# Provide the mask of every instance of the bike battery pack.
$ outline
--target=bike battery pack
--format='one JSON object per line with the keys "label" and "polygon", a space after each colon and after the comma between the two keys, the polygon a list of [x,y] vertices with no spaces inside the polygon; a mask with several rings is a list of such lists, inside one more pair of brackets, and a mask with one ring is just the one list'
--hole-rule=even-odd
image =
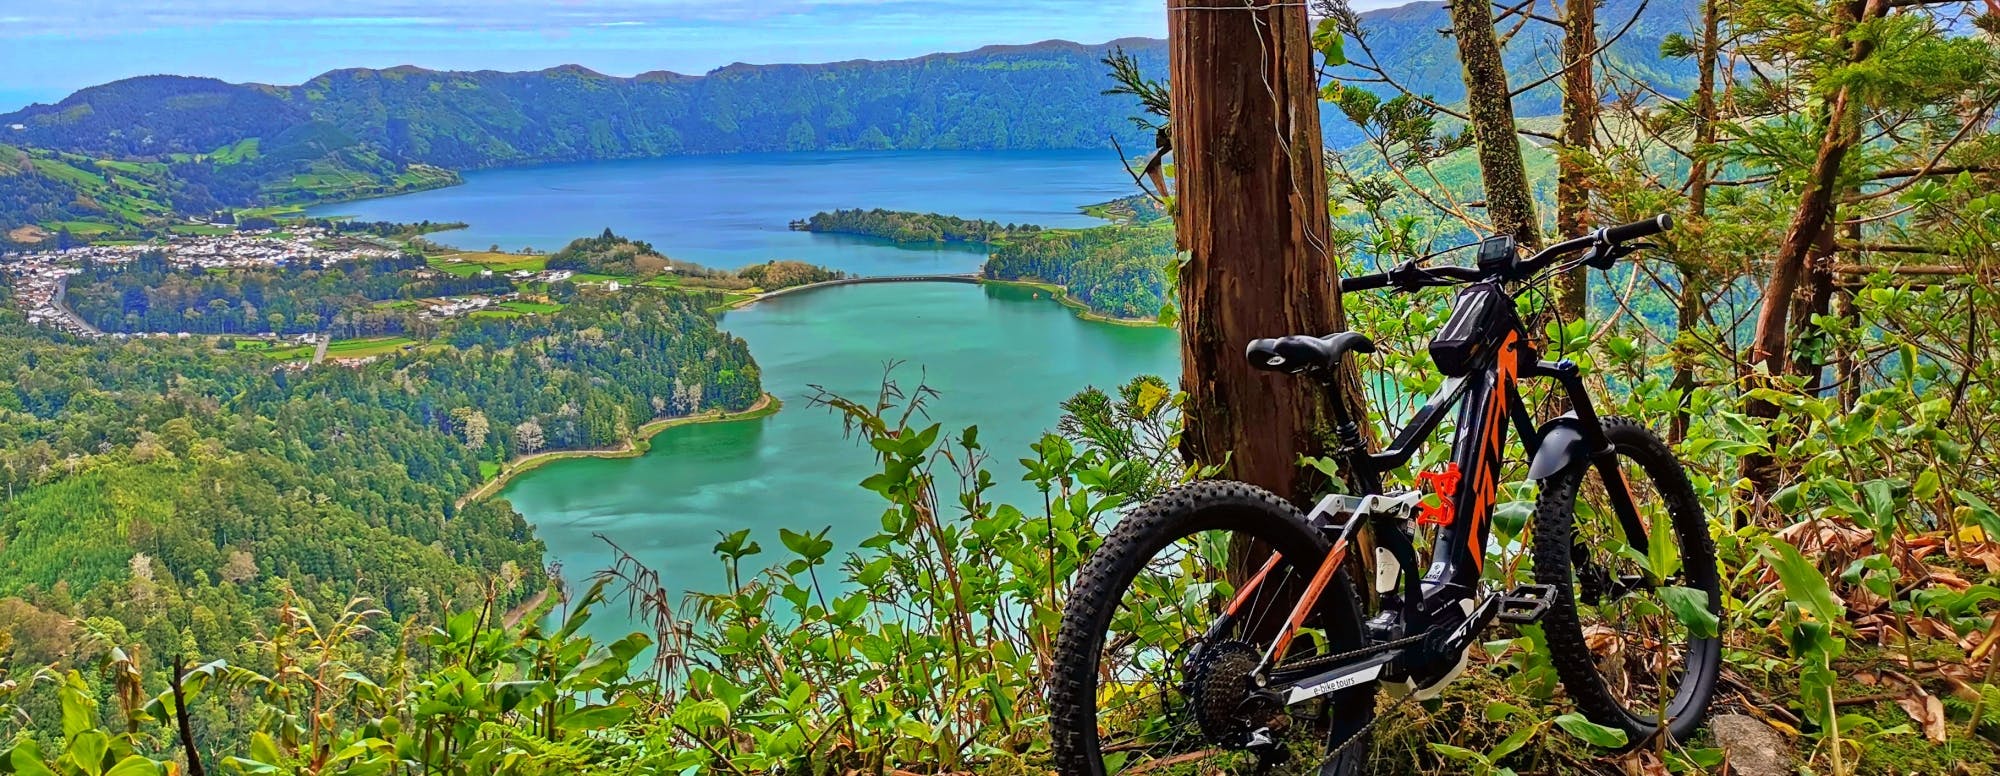
{"label": "bike battery pack", "polygon": [[1442,373],[1450,377],[1464,376],[1478,368],[1497,346],[1514,313],[1512,299],[1495,284],[1480,283],[1466,287],[1456,298],[1452,315],[1438,335],[1431,340],[1429,350],[1435,364]]}

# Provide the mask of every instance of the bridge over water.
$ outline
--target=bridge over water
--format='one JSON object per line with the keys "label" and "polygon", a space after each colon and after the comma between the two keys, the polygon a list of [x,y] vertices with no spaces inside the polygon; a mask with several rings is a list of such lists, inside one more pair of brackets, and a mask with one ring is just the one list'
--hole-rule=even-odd
{"label": "bridge over water", "polygon": [[876,283],[933,282],[946,282],[976,284],[981,282],[981,276],[975,273],[960,274],[897,275],[852,277],[784,288],[758,295],[741,303],[747,304],[790,294],[836,286]]}

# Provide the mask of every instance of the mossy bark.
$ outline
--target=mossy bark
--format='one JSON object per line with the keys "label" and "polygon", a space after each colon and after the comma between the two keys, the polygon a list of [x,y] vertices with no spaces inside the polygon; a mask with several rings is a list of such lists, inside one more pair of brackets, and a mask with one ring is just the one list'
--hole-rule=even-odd
{"label": "mossy bark", "polygon": [[[1327,252],[1329,228],[1317,87],[1306,10],[1299,4],[1258,0],[1241,9],[1192,0],[1172,0],[1169,5],[1170,75],[1177,193],[1175,219],[1181,246],[1188,254],[1179,281],[1186,425],[1182,451],[1191,462],[1228,465],[1224,474],[1302,502],[1324,486],[1298,458],[1324,454],[1330,392],[1313,381],[1254,371],[1243,354],[1252,339],[1293,334],[1321,335],[1344,328],[1337,290],[1338,267]],[[1359,392],[1341,390],[1350,406],[1359,406]]]}
{"label": "mossy bark", "polygon": [[1541,237],[1516,128],[1509,81],[1494,28],[1493,8],[1486,2],[1454,2],[1450,8],[1454,36],[1457,41],[1467,95],[1467,113],[1476,141],[1489,219],[1498,233],[1513,235],[1525,249],[1541,246]]}

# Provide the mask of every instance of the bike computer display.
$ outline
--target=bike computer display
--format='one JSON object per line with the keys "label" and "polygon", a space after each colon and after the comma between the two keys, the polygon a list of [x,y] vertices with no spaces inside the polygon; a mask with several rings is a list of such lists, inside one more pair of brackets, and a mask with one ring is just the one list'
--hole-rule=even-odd
{"label": "bike computer display", "polygon": [[1478,252],[1478,267],[1490,276],[1507,274],[1513,269],[1518,256],[1516,240],[1510,235],[1495,235],[1486,238],[1480,242]]}

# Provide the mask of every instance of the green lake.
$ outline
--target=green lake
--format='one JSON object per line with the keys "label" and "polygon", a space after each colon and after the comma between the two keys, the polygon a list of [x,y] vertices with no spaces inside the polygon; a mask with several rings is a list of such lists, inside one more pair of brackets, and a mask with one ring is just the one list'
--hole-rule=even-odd
{"label": "green lake", "polygon": [[763,419],[674,427],[656,436],[648,454],[636,458],[563,460],[518,478],[501,493],[531,520],[572,583],[607,565],[607,538],[660,572],[669,588],[712,591],[723,586],[722,567],[710,550],[720,533],[751,527],[765,548],[779,549],[777,528],[814,531],[831,526],[833,538],[846,547],[876,531],[885,501],[856,484],[875,469],[871,450],[844,435],[840,418],[808,403],[816,385],[845,396],[873,398],[891,360],[906,360],[892,375],[907,389],[921,382],[939,391],[929,415],[949,432],[976,423],[1004,497],[1031,498],[1016,459],[1031,455],[1028,445],[1056,423],[1059,402],[1086,385],[1111,387],[1139,374],[1178,372],[1178,341],[1171,330],[1086,322],[1042,293],[1017,287],[940,283],[897,283],[844,286],[781,297],[725,314],[721,325],[747,340],[763,371],[766,390],[787,402],[782,412]]}
{"label": "green lake", "polygon": [[[872,451],[844,435],[841,419],[809,403],[816,386],[850,397],[874,397],[889,362],[903,363],[892,375],[908,389],[921,382],[940,392],[929,414],[952,432],[977,423],[1003,498],[1038,498],[1018,477],[1029,444],[1056,424],[1060,402],[1085,386],[1114,387],[1139,374],[1178,374],[1178,340],[1171,330],[1088,322],[1041,291],[1017,287],[915,282],[841,286],[779,297],[723,314],[719,325],[748,342],[768,392],[786,402],[782,412],[764,419],[675,427],[660,433],[640,458],[563,460],[519,476],[500,493],[533,523],[568,582],[577,586],[610,563],[609,539],[656,570],[671,589],[713,591],[723,587],[722,567],[711,552],[719,533],[749,528],[770,552],[750,564],[775,561],[779,528],[813,531],[831,527],[833,539],[848,548],[877,529],[884,502],[857,484],[874,470]],[[1111,151],[755,154],[751,155],[557,165],[468,173],[465,186],[318,209],[367,219],[464,221],[469,228],[436,237],[466,247],[529,245],[548,249],[607,228],[649,240],[670,256],[726,268],[774,258],[798,258],[863,275],[959,273],[977,270],[984,252],[959,246],[896,246],[877,240],[788,231],[788,220],[843,207],[907,209],[1053,226],[1094,225],[1077,208],[1131,193],[1131,184]],[[592,630],[607,635],[628,624],[608,617]]]}

